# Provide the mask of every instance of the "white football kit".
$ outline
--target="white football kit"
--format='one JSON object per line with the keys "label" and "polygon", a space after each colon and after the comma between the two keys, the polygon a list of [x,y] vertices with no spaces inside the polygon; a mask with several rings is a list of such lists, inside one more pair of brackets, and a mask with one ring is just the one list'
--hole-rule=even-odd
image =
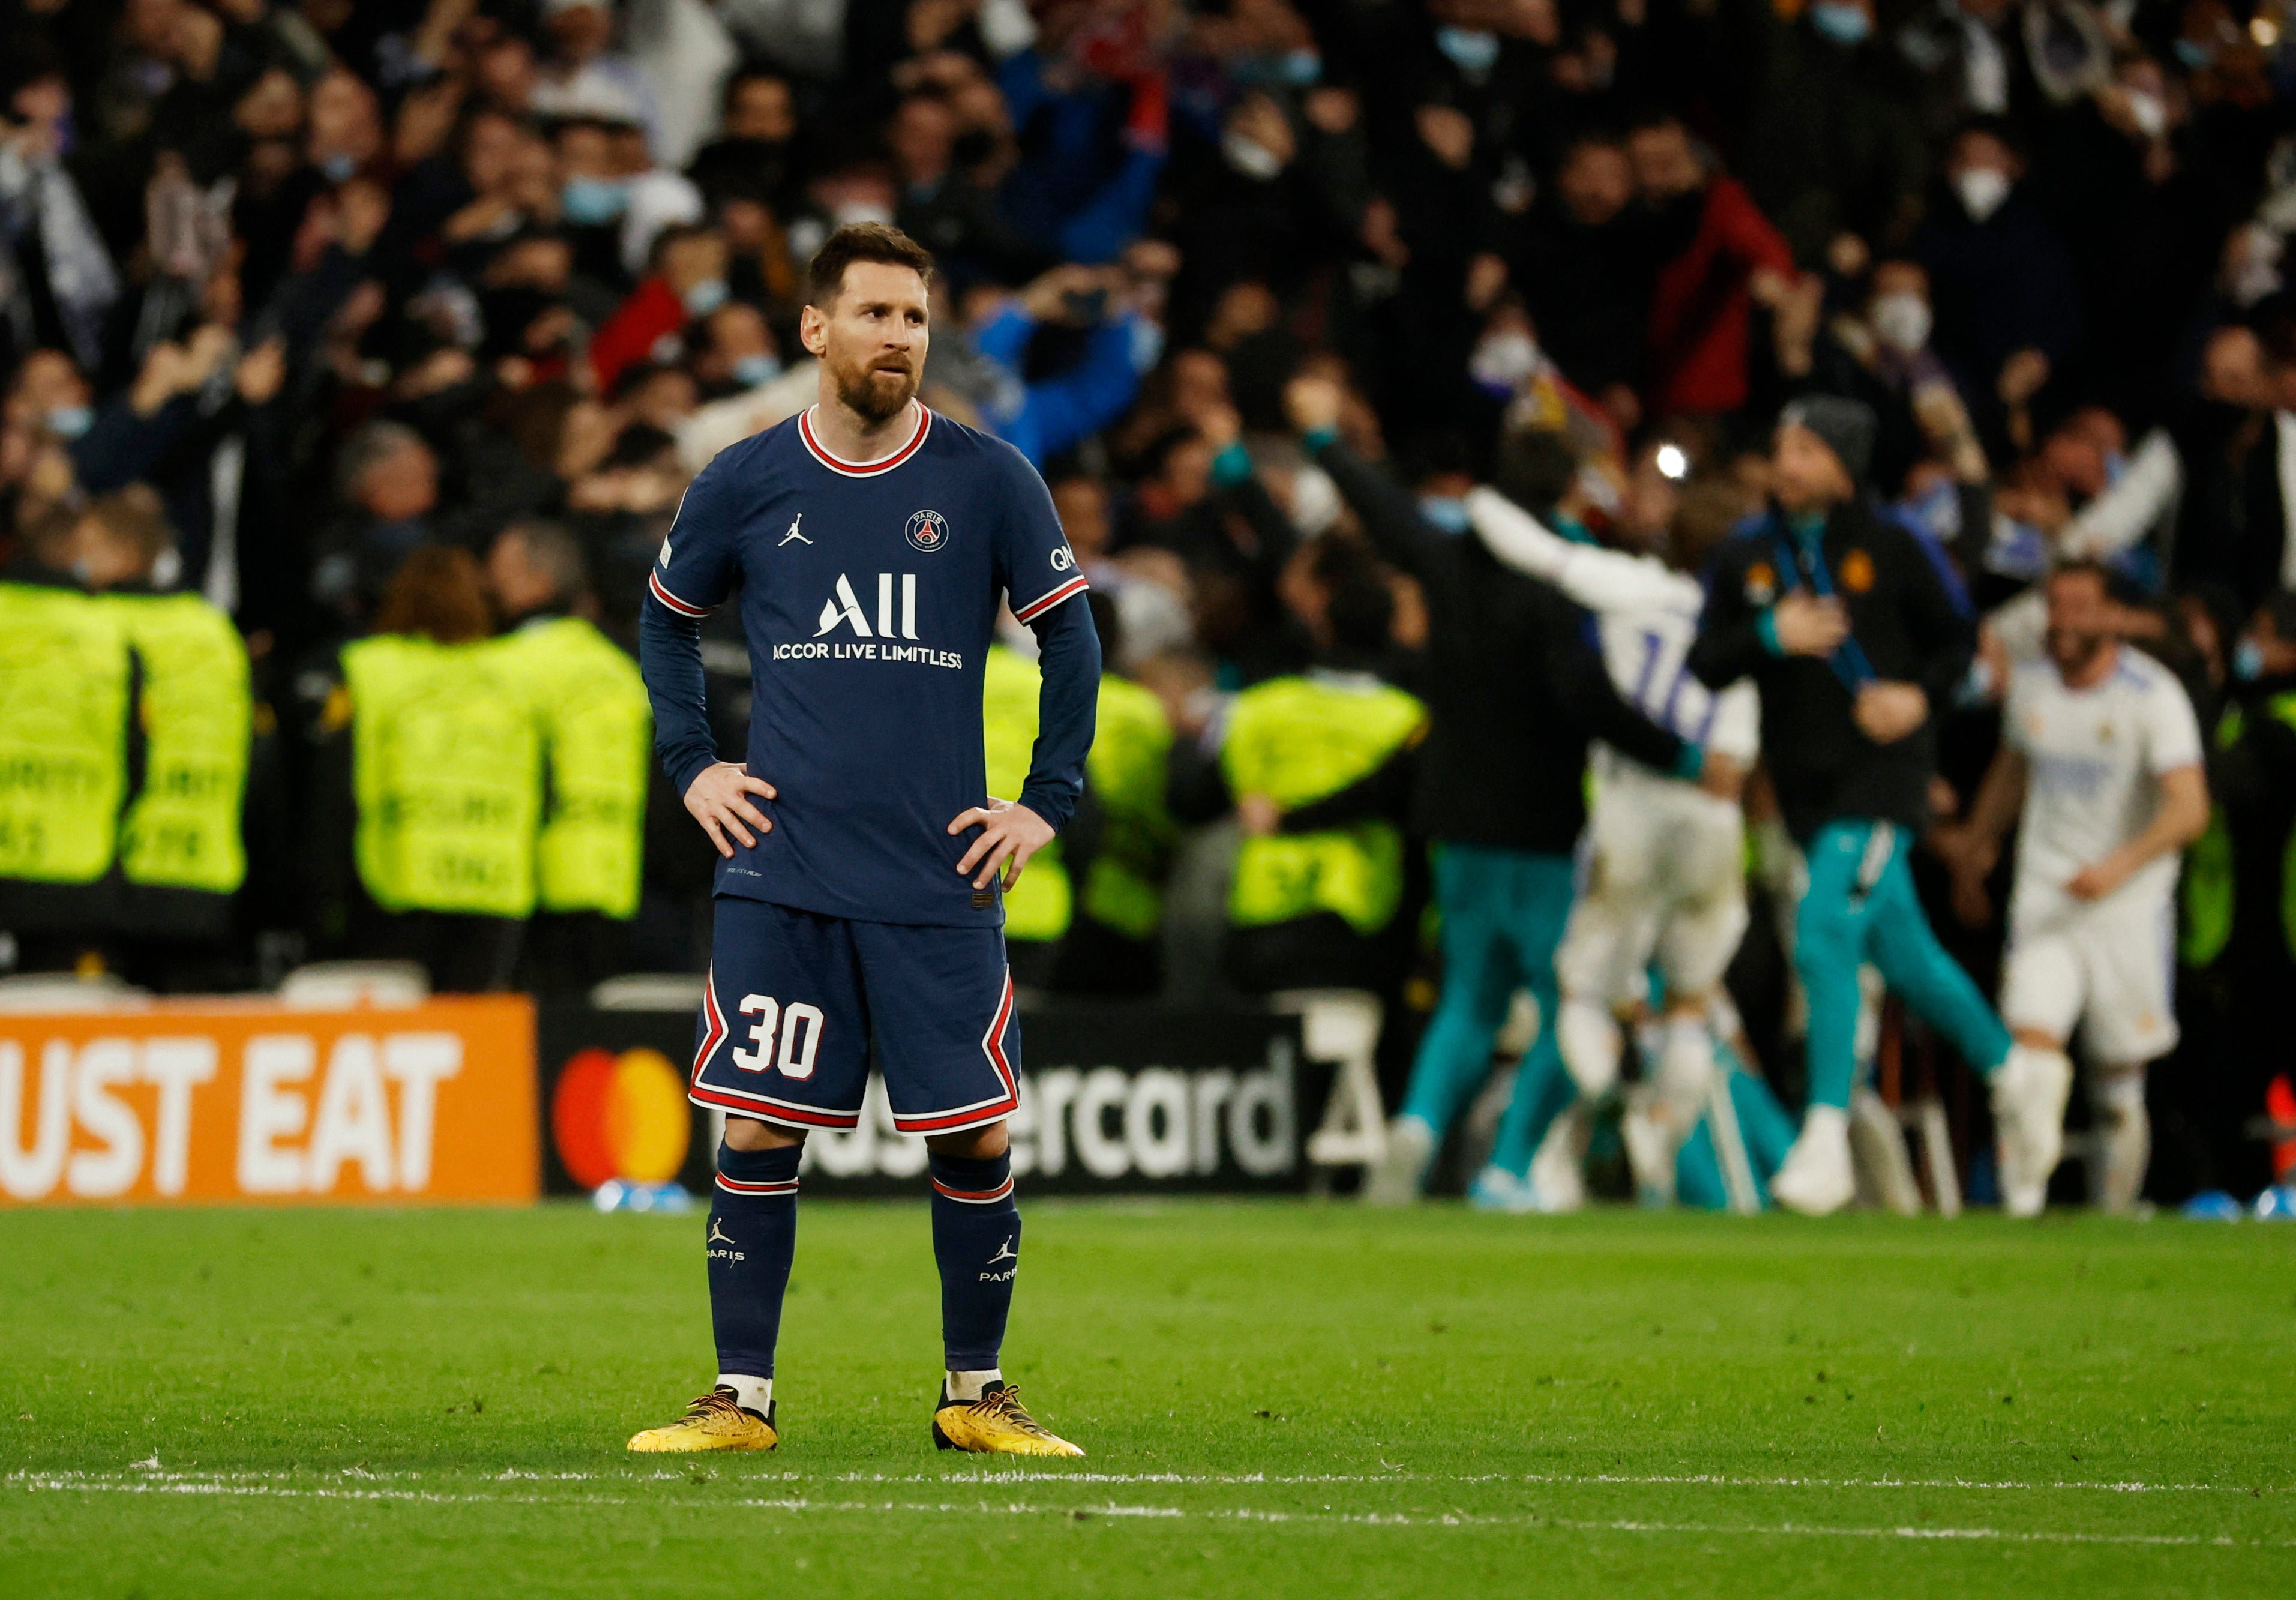
{"label": "white football kit", "polygon": [[2087,1057],[2102,1063],[2135,1065],[2160,1057],[2174,1046],[2178,1037],[2172,1003],[2177,856],[2172,852],[2150,861],[2107,897],[2084,903],[2065,891],[2071,878],[2143,832],[2158,807],[2160,775],[2202,761],[2202,749],[2195,715],[2180,684],[2165,666],[2123,646],[2112,676],[2091,689],[2071,690],[2047,660],[2023,663],[2013,674],[2005,705],[2003,736],[2023,755],[2029,770],[2008,924],[2009,943],[2001,997],[2005,1021],[2065,1040],[2079,1025]]}
{"label": "white football kit", "polygon": [[[1609,1005],[1640,999],[1644,993],[1644,974],[1654,957],[1671,993],[1695,993],[1718,983],[1746,927],[1742,813],[1739,806],[1596,744],[1591,757],[1596,788],[1590,825],[1587,876],[1555,961],[1564,993]],[[1495,491],[1478,488],[1467,498],[1475,530],[1499,558],[1553,584],[1596,615],[1606,668],[1623,698],[1686,741],[1751,767],[1759,748],[1759,700],[1750,680],[1715,694],[1685,666],[1705,599],[1699,582],[1654,559],[1564,541]]]}

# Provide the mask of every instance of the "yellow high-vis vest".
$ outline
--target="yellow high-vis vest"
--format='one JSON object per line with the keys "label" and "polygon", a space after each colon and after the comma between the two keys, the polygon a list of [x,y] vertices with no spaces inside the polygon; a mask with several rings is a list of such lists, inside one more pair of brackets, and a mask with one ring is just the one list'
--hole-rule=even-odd
{"label": "yellow high-vis vest", "polygon": [[119,856],[123,874],[130,883],[228,894],[238,890],[247,874],[242,825],[253,716],[249,662],[243,642],[228,617],[200,595],[175,594],[156,595],[110,595],[94,602],[115,619],[141,666],[139,718],[145,743],[144,778],[121,824]]}
{"label": "yellow high-vis vest", "polygon": [[[1016,800],[1027,778],[1038,726],[1039,669],[1011,649],[1000,644],[991,646],[985,663],[983,720],[988,785],[991,796]],[[1065,934],[1072,916],[1072,888],[1057,838],[1035,855],[1019,882],[1004,897],[1006,939],[1046,943]]]}
{"label": "yellow high-vis vest", "polygon": [[1103,674],[1098,691],[1095,736],[1086,767],[1102,820],[1101,844],[1086,872],[1082,898],[1086,914],[1095,922],[1136,940],[1152,937],[1160,922],[1162,878],[1177,832],[1167,809],[1168,765],[1173,736],[1160,701],[1150,691],[1113,674]]}
{"label": "yellow high-vis vest", "polygon": [[369,894],[381,908],[524,917],[535,909],[543,759],[541,723],[516,674],[517,652],[504,640],[444,645],[413,636],[383,636],[346,646],[341,656],[352,705],[357,866]]}
{"label": "yellow high-vis vest", "polygon": [[[1240,693],[1232,705],[1222,755],[1223,770],[1232,795],[1265,794],[1287,811],[1332,795],[1372,775],[1424,728],[1426,710],[1415,697],[1366,676],[1322,675],[1271,679]],[[1336,914],[1366,937],[1386,926],[1400,904],[1404,840],[1395,824],[1370,817],[1342,828],[1316,833],[1246,838],[1238,851],[1229,903],[1230,922],[1239,926],[1266,925],[1325,911]]]}
{"label": "yellow high-vis vest", "polygon": [[0,582],[0,877],[56,884],[85,884],[102,878],[114,860],[127,777],[128,657],[119,619],[110,609],[72,589]]}
{"label": "yellow high-vis vest", "polygon": [[651,739],[651,705],[637,665],[586,620],[561,618],[528,624],[501,641],[510,676],[527,694],[541,727],[546,788],[537,849],[537,890],[539,907],[551,912],[595,911],[620,920],[634,915],[639,898]]}

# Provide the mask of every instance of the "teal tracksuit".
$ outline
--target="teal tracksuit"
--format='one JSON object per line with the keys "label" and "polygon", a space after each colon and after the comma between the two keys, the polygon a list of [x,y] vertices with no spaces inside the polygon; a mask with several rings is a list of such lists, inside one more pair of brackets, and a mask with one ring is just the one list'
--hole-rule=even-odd
{"label": "teal tracksuit", "polygon": [[[1906,857],[1926,818],[1935,750],[1932,725],[1885,744],[1870,740],[1855,721],[1857,693],[1874,682],[1917,684],[1933,709],[1946,704],[1967,669],[1974,636],[1965,596],[1938,552],[1858,499],[1822,518],[1771,513],[1751,522],[1719,553],[1710,575],[1707,607],[1689,663],[1701,680],[1716,688],[1751,674],[1761,693],[1766,759],[1789,828],[1808,853],[1808,885],[1798,910],[1794,959],[1809,1002],[1808,1070],[1810,1103],[1846,1108],[1854,1082],[1859,965],[1869,959],[1915,1011],[1946,1035],[1972,1067],[1988,1076],[2010,1051],[2011,1037],[1965,973],[1934,939],[1915,893]],[[1828,658],[1783,653],[1771,613],[1775,601],[1800,587],[1842,603],[1851,634]]]}
{"label": "teal tracksuit", "polygon": [[1492,1160],[1519,1175],[1526,1169],[1538,1136],[1571,1097],[1553,1027],[1559,1001],[1553,962],[1574,901],[1575,863],[1569,856],[1453,842],[1439,845],[1434,864],[1435,889],[1441,918],[1444,978],[1439,1002],[1420,1044],[1402,1114],[1422,1120],[1439,1138],[1489,1071],[1496,1035],[1505,1023],[1515,989],[1528,987],[1540,1007],[1541,1025],[1538,1039],[1524,1057]]}
{"label": "teal tracksuit", "polygon": [[1808,1058],[1810,1103],[1847,1109],[1853,1087],[1862,963],[1872,961],[1891,989],[1953,1043],[1963,1057],[1983,1072],[1998,1064],[2011,1048],[2011,1036],[1963,968],[1939,945],[1920,905],[1906,859],[1913,841],[1903,828],[1888,822],[1834,821],[1821,827],[1808,852],[1808,887],[1798,907],[1794,959],[1808,1003]]}

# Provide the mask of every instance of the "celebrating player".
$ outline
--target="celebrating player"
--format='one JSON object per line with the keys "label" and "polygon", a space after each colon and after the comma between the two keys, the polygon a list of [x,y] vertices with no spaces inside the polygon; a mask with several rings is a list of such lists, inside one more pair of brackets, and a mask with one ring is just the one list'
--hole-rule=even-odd
{"label": "celebrating player", "polygon": [[[1639,1190],[1652,1202],[1671,1202],[1678,1148],[1704,1112],[1716,1063],[1708,1012],[1748,922],[1742,871],[1743,819],[1736,793],[1653,769],[1603,743],[1592,751],[1596,783],[1587,883],[1574,907],[1554,963],[1562,1002],[1557,1034],[1562,1059],[1585,1099],[1600,1098],[1619,1079],[1623,1043],[1614,1008],[1646,991],[1645,971],[1655,957],[1665,983],[1665,1038],[1651,1083],[1629,1103],[1621,1130]],[[1474,530],[1501,560],[1547,582],[1596,614],[1603,658],[1620,693],[1652,719],[1742,771],[1751,765],[1758,745],[1759,707],[1753,685],[1742,681],[1717,694],[1693,677],[1686,663],[1704,597],[1697,579],[1662,560],[1568,541],[1487,486],[1470,492],[1466,505]],[[1686,550],[1669,552],[1687,569]]]}
{"label": "celebrating player", "polygon": [[[2103,1138],[2103,1206],[2123,1210],[2135,1205],[2150,1154],[2144,1071],[2178,1039],[2171,1005],[2177,854],[2207,827],[2209,805],[2197,722],[2185,692],[2168,669],[2107,632],[2108,586],[2103,568],[2080,562],[2059,568],[2047,579],[2047,660],[2021,664],[2007,688],[2001,744],[1963,829],[1946,835],[1960,895],[1980,897],[2013,817],[2020,820],[2001,1008],[2016,1038],[2042,1049],[2063,1051],[2078,1022],[2091,1074],[2090,1090]],[[2013,1209],[2036,1209],[2042,1196],[2029,1190],[2010,1198]]]}
{"label": "celebrating player", "polygon": [[1794,958],[1808,999],[1808,1099],[1802,1132],[1770,1185],[1775,1198],[1797,1211],[1831,1213],[1853,1197],[1848,1109],[1856,1074],[1860,964],[1867,961],[1991,1083],[2005,1194],[2013,1210],[2037,1209],[2062,1146],[2062,1116],[2071,1071],[2062,1053],[2014,1041],[1970,979],[1937,942],[1921,907],[1906,856],[1927,820],[1934,750],[1931,709],[1964,677],[1974,642],[1965,611],[1915,535],[1874,513],[1862,485],[1876,429],[1873,412],[1857,401],[1815,396],[1788,406],[1775,434],[1772,508],[1717,558],[1690,668],[1717,690],[1751,674],[1759,689],[1767,760],[1786,822],[1808,857],[1808,882],[1797,912]]}
{"label": "celebrating player", "polygon": [[[720,453],[692,483],[651,575],[641,656],[665,768],[718,851],[714,950],[689,1086],[693,1101],[728,1113],[705,1240],[719,1376],[677,1421],[633,1436],[634,1452],[771,1448],[778,1442],[772,1379],[783,1299],[793,1257],[799,1162],[808,1130],[857,1126],[874,1043],[897,1129],[927,1140],[946,1362],[931,1430],[939,1448],[1031,1455],[1082,1455],[1033,1421],[997,1366],[1021,1244],[1004,1121],[1018,1106],[1019,1031],[1002,936],[1002,893],[1073,811],[1093,732],[1100,655],[1077,566],[1043,481],[1013,447],[929,412],[915,398],[927,352],[930,254],[898,229],[865,223],[840,228],[814,257],[800,336],[821,364],[818,402],[802,414]],[[1018,801],[988,798],[984,776],[983,670],[1002,594],[1041,642],[1040,729]],[[706,718],[698,619],[736,597],[755,685],[747,763],[718,761]]]}

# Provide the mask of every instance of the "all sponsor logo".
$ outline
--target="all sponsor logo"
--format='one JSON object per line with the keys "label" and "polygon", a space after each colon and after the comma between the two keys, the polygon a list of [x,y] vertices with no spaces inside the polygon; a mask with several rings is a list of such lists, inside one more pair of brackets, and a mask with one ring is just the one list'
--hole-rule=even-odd
{"label": "all sponsor logo", "polygon": [[774,644],[769,653],[774,661],[834,660],[919,664],[956,669],[964,667],[963,654],[909,642],[918,640],[918,578],[914,573],[876,573],[873,612],[864,604],[863,593],[846,573],[840,573],[816,616],[816,630],[810,640]]}

